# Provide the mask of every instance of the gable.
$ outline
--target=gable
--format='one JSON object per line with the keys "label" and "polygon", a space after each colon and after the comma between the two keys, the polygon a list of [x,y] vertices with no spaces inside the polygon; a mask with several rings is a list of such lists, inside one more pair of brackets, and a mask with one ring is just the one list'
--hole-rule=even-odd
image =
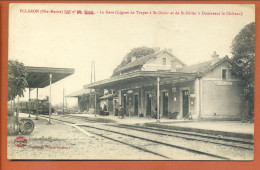
{"label": "gable", "polygon": [[[175,57],[171,55],[170,55],[166,52],[162,52],[155,57],[151,59],[146,63],[142,66],[141,70],[148,71],[167,70],[171,70],[172,60],[174,60]],[[179,68],[183,66],[183,63],[176,59],[176,63],[175,63],[177,68]]]}
{"label": "gable", "polygon": [[[159,62],[159,60],[155,60],[159,57],[163,57],[164,56],[167,58],[166,61],[167,66],[170,60],[171,61],[170,57],[171,58],[175,58],[177,63],[176,65],[179,67],[185,66],[185,65],[182,61],[165,50],[145,56],[142,57],[137,59],[134,61],[122,67],[115,70],[112,76],[115,76],[121,74],[119,73],[124,73],[131,72],[135,70],[141,70],[139,69],[145,70],[146,68],[151,71],[154,70],[169,70],[170,68],[164,66],[164,67],[158,64]],[[142,67],[146,64],[148,64],[144,67]],[[155,69],[155,67],[158,67],[158,69]],[[149,63],[153,61],[154,63]],[[156,64],[157,61],[158,63]],[[155,66],[152,66],[153,65]]]}
{"label": "gable", "polygon": [[203,78],[207,78],[222,79],[222,70],[225,69],[227,70],[227,79],[233,79],[231,72],[231,63],[227,60],[225,61],[216,67],[208,71],[203,77]]}

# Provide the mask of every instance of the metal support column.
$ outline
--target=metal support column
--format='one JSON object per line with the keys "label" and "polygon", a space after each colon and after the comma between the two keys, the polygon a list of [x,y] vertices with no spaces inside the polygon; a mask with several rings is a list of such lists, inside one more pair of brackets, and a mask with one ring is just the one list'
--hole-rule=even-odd
{"label": "metal support column", "polygon": [[63,116],[64,114],[64,94],[65,92],[63,87],[63,89]]}
{"label": "metal support column", "polygon": [[120,118],[120,114],[122,109],[122,91],[120,90],[118,90],[118,103],[119,107],[118,112],[118,118]]}
{"label": "metal support column", "polygon": [[36,93],[36,120],[40,120],[38,118],[38,108],[39,104],[38,97],[38,88],[37,86]]}
{"label": "metal support column", "polygon": [[91,107],[92,109],[91,98],[91,94],[92,92],[90,88],[89,99],[89,112]]}
{"label": "metal support column", "polygon": [[199,93],[199,100],[198,98],[199,102],[199,114],[198,118],[201,119],[201,107],[202,109],[201,102],[202,104],[201,97],[202,93],[200,92],[202,92],[201,85],[201,78],[199,78],[199,90],[198,95]]}
{"label": "metal support column", "polygon": [[52,79],[52,75],[50,72],[49,76],[50,80],[50,87],[49,100],[49,119],[48,124],[51,124],[51,89]]}
{"label": "metal support column", "polygon": [[[144,94],[144,90],[142,86],[140,90],[140,94],[141,108],[141,114],[146,115],[144,112],[144,106],[145,108],[144,103],[145,98]],[[139,116],[139,115],[138,114],[138,116]]]}
{"label": "metal support column", "polygon": [[10,104],[12,115],[13,113],[13,105],[12,107],[13,103],[13,99],[11,94],[11,98],[10,102],[11,106]]}
{"label": "metal support column", "polygon": [[95,91],[95,116],[96,118],[97,110],[97,104],[96,99],[97,101],[96,96],[96,88]]}
{"label": "metal support column", "polygon": [[30,100],[30,94],[31,88],[29,88],[29,102],[28,103],[29,107],[28,105],[29,116],[27,117],[32,117],[30,116],[31,110],[31,100],[30,102],[31,98]]}
{"label": "metal support column", "polygon": [[160,106],[159,103],[160,105],[159,99],[160,101],[160,86],[159,88],[160,84],[160,79],[161,78],[157,77],[157,122],[160,122],[159,118],[160,119],[159,113],[160,115]]}
{"label": "metal support column", "polygon": [[20,110],[19,105],[20,107],[19,100],[19,95],[17,98],[16,114],[16,121],[19,127],[19,114]]}

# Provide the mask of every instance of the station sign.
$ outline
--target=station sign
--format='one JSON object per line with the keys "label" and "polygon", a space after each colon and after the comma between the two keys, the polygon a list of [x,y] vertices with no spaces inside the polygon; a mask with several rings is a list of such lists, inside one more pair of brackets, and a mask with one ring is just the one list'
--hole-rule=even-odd
{"label": "station sign", "polygon": [[232,82],[228,81],[215,81],[215,84],[221,86],[231,86],[232,84]]}

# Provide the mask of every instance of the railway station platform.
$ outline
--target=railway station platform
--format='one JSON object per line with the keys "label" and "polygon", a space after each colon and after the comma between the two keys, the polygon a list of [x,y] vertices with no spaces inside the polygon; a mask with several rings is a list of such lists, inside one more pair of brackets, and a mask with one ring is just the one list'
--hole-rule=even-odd
{"label": "railway station platform", "polygon": [[159,124],[154,118],[140,117],[126,117],[122,119],[117,116],[109,115],[111,116],[103,116],[91,114],[71,114],[74,116],[80,116],[95,120],[102,120],[105,122],[112,122],[120,124],[133,124],[137,125],[161,128],[174,130],[187,131],[198,133],[208,134],[213,135],[219,136],[236,137],[249,139],[253,139],[254,135],[254,123],[243,123],[240,121],[201,121],[193,120],[175,119],[171,119],[161,118]]}
{"label": "railway station platform", "polygon": [[[71,116],[84,117],[90,120],[107,123],[113,123],[129,125],[135,125],[153,127],[167,129],[183,131],[187,131],[196,133],[200,133],[209,135],[213,135],[221,137],[223,136],[230,137],[235,137],[249,139],[254,139],[254,123],[243,123],[240,121],[202,121],[175,119],[171,119],[161,118],[159,124],[154,118],[138,117],[126,117],[122,119],[117,116],[109,115],[111,116],[103,116],[91,114],[71,114]],[[24,113],[20,113],[20,117],[28,117],[28,114]]]}

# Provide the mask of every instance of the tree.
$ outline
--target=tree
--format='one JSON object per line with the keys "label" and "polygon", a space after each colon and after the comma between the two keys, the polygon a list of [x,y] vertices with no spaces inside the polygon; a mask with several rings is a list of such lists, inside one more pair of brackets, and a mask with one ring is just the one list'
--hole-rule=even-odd
{"label": "tree", "polygon": [[254,111],[254,90],[255,58],[255,23],[253,22],[244,27],[238,34],[234,39],[231,46],[232,60],[233,61],[232,70],[231,70],[233,75],[240,78],[241,79],[240,84],[242,91],[241,96],[246,100],[247,114],[251,114],[252,115]]}
{"label": "tree", "polygon": [[27,83],[26,76],[27,78],[27,73],[26,68],[25,68],[23,63],[19,62],[16,60],[9,60],[8,63],[8,100],[12,100],[13,99],[17,96],[24,96],[23,94],[28,84]]}
{"label": "tree", "polygon": [[152,48],[147,47],[143,46],[141,47],[133,48],[123,59],[120,65],[118,66],[117,67],[114,71],[115,72],[120,68],[126,65],[131,62],[131,58],[134,57],[136,57],[136,59],[150,54],[154,53],[154,49]]}

